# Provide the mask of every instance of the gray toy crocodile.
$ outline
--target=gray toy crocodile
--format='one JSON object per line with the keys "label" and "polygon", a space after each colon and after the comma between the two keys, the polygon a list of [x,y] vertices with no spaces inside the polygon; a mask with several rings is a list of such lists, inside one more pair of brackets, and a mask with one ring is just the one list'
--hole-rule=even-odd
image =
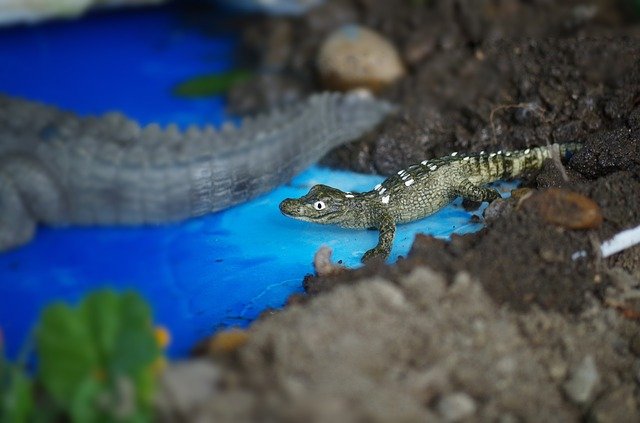
{"label": "gray toy crocodile", "polygon": [[112,113],[100,118],[81,118],[49,106],[0,96],[0,252],[28,242],[33,236],[37,222],[53,225],[124,225],[155,224],[179,220],[220,210],[253,198],[283,183],[320,158],[333,147],[359,136],[379,123],[393,108],[389,104],[361,94],[326,94],[311,96],[304,104],[245,121],[240,128],[226,126],[219,132],[191,128],[182,134],[174,124],[163,130],[155,123],[145,128],[119,114]]}
{"label": "gray toy crocodile", "polygon": [[361,260],[366,261],[377,256],[388,257],[392,246],[396,224],[414,221],[435,213],[458,196],[475,201],[491,201],[500,197],[498,191],[481,186],[500,179],[515,177],[525,172],[539,169],[555,148],[562,158],[582,148],[580,143],[568,143],[534,148],[518,151],[460,155],[456,153],[440,159],[426,160],[405,170],[401,170],[370,191],[363,193],[344,192],[326,185],[316,185],[304,196],[298,199],[286,199],[279,205],[283,214],[301,220],[358,229],[377,228],[380,234],[377,246],[366,252]]}

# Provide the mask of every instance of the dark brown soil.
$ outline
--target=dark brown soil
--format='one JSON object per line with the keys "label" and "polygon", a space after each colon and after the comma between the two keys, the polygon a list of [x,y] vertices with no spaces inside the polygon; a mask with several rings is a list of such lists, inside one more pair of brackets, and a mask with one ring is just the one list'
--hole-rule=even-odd
{"label": "dark brown soil", "polygon": [[304,279],[307,297],[251,327],[248,343],[220,373],[217,400],[209,404],[208,413],[223,418],[244,405],[234,417],[358,421],[456,420],[447,412],[468,410],[461,420],[547,421],[552,420],[638,421],[640,414],[639,372],[640,334],[640,245],[602,260],[598,245],[619,231],[640,224],[640,31],[631,14],[633,2],[512,0],[407,1],[341,0],[329,2],[301,19],[270,18],[256,22],[246,32],[247,48],[254,52],[262,76],[234,90],[230,99],[236,111],[247,112],[280,104],[321,89],[313,67],[315,53],[323,36],[342,23],[359,22],[387,35],[399,48],[410,74],[380,95],[400,105],[401,112],[368,136],[328,155],[323,164],[360,171],[388,174],[422,160],[456,151],[505,150],[556,142],[583,141],[586,146],[561,169],[550,160],[538,174],[526,177],[525,186],[538,190],[556,186],[586,195],[598,204],[605,220],[597,230],[570,230],[547,223],[535,210],[517,199],[493,203],[486,215],[486,228],[477,234],[453,237],[449,242],[418,234],[408,257],[391,266],[380,263]]}

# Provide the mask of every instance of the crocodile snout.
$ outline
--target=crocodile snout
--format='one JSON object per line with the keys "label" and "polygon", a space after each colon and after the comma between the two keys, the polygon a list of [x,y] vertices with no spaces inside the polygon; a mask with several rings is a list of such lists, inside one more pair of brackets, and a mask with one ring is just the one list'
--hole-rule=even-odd
{"label": "crocodile snout", "polygon": [[299,209],[299,205],[298,205],[296,200],[292,199],[289,198],[282,201],[279,205],[280,210],[282,214],[289,216],[291,216]]}

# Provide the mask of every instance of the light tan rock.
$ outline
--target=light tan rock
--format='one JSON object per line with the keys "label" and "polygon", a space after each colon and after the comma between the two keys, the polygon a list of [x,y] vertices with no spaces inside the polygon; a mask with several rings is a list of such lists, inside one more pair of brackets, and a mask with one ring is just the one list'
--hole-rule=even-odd
{"label": "light tan rock", "polygon": [[318,70],[325,87],[329,89],[347,91],[352,89],[363,88],[369,89],[375,92],[391,84],[404,75],[405,70],[395,46],[388,40],[380,34],[370,29],[356,25],[345,25],[331,33],[321,45],[317,59]]}

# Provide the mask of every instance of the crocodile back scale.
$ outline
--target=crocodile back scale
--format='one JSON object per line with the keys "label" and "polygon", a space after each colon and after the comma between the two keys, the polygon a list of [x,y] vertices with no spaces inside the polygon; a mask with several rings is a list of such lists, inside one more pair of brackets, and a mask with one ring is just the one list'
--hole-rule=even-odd
{"label": "crocodile back scale", "polygon": [[420,219],[438,211],[458,196],[475,201],[491,201],[501,196],[498,192],[482,185],[502,179],[511,178],[540,168],[544,161],[555,154],[562,159],[567,159],[582,146],[579,142],[530,148],[524,150],[508,152],[499,151],[490,153],[483,152],[466,155],[455,153],[442,158],[427,160],[399,171],[372,190],[364,193],[349,193],[323,185],[316,185],[303,197],[296,199],[286,199],[279,205],[283,214],[301,220],[326,224],[334,224],[349,228],[377,228],[380,232],[378,245],[364,254],[364,261],[376,256],[387,257],[390,253],[396,225]]}
{"label": "crocodile back scale", "polygon": [[254,118],[245,119],[239,127],[227,123],[220,129],[191,127],[182,133],[175,124],[163,129],[155,123],[142,128],[135,122],[118,113],[83,118],[42,104],[0,96],[0,252],[31,240],[37,222],[58,225],[124,225],[155,224],[180,220],[220,210],[248,200],[283,183],[320,158],[333,147],[358,137],[378,124],[394,107],[364,94],[325,93],[312,96],[301,104]]}

